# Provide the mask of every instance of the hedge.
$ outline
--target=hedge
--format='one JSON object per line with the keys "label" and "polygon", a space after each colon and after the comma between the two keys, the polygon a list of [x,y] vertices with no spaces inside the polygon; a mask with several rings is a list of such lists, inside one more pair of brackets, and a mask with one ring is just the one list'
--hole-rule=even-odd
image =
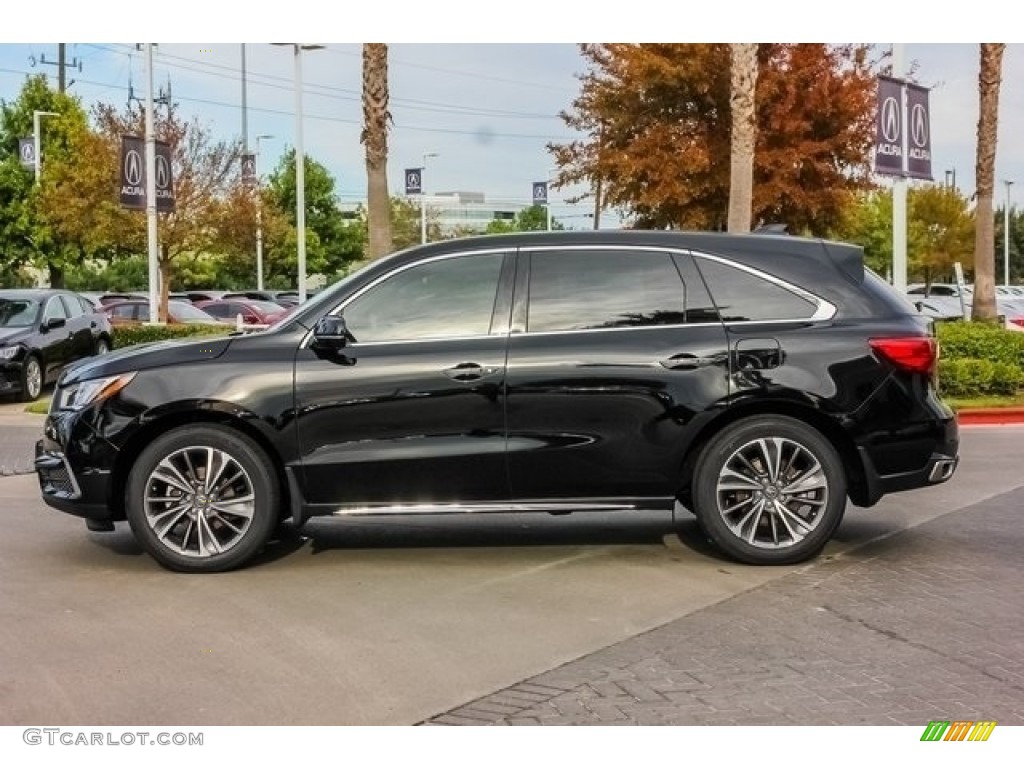
{"label": "hedge", "polygon": [[143,343],[200,336],[224,336],[232,332],[232,328],[195,324],[197,325],[145,325],[114,327],[113,344],[114,348],[121,348]]}
{"label": "hedge", "polygon": [[945,397],[975,397],[989,395],[1012,396],[1024,385],[1024,333],[1006,330],[1002,327],[980,322],[954,321],[938,323],[937,328],[940,350],[938,369],[939,393]]}

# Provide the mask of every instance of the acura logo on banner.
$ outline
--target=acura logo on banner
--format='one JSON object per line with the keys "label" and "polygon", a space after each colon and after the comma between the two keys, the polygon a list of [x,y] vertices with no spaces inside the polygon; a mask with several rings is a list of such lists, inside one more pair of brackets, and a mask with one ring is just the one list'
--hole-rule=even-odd
{"label": "acura logo on banner", "polygon": [[875,150],[875,171],[880,174],[931,180],[931,131],[927,88],[886,77],[880,77],[878,81],[878,93]]}
{"label": "acura logo on banner", "polygon": [[[123,207],[143,211],[146,207],[146,183],[145,142],[142,138],[131,136],[122,136],[120,163],[120,202]],[[164,142],[155,142],[156,160],[156,208],[158,212],[173,212],[175,208],[170,146]]]}
{"label": "acura logo on banner", "polygon": [[422,194],[422,180],[421,169],[417,168],[405,169],[405,195]]}
{"label": "acura logo on banner", "polygon": [[35,164],[35,144],[33,138],[19,138],[19,156],[21,165],[27,168],[34,168]]}
{"label": "acura logo on banner", "polygon": [[931,180],[932,176],[930,143],[931,139],[928,90],[919,86],[907,84],[908,136],[909,140],[908,147],[907,173],[910,177]]}
{"label": "acura logo on banner", "polygon": [[124,207],[132,209],[144,210],[146,206],[145,172],[145,144],[142,138],[130,136],[122,136],[120,159],[120,204]]}
{"label": "acura logo on banner", "polygon": [[249,153],[242,155],[241,162],[241,176],[243,184],[250,185],[256,182],[256,171],[255,154]]}
{"label": "acura logo on banner", "polygon": [[532,186],[532,199],[534,205],[547,205],[548,201],[548,184],[544,181],[539,182],[534,182]]}
{"label": "acura logo on banner", "polygon": [[904,176],[903,159],[903,125],[902,82],[881,76],[878,80],[878,101],[875,152],[875,169],[878,174]]}

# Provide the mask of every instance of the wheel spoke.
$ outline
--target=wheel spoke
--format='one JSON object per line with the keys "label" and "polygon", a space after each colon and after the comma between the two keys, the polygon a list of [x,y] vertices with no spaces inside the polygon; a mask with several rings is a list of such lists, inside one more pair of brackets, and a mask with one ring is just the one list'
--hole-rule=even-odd
{"label": "wheel spoke", "polygon": [[758,482],[736,470],[726,467],[720,474],[718,485],[718,491],[755,491],[760,490],[761,486]]}
{"label": "wheel spoke", "polygon": [[204,515],[201,514],[197,516],[196,524],[198,548],[200,556],[207,556],[211,554],[220,554],[222,550],[217,540]]}
{"label": "wheel spoke", "polygon": [[808,533],[812,531],[814,526],[801,517],[790,510],[783,504],[777,504],[777,508],[780,514],[781,519],[787,524],[787,529],[789,526],[787,520],[790,520],[805,531],[798,536],[793,532],[794,539],[801,538]]}
{"label": "wheel spoke", "polygon": [[219,514],[218,514],[216,510],[212,516],[222,524],[228,527],[236,533],[236,534],[241,535],[244,531],[243,529],[238,527],[226,518]]}
{"label": "wheel spoke", "polygon": [[820,464],[815,460],[813,466],[791,480],[786,486],[782,488],[782,493],[792,495],[812,491],[823,490],[827,488],[827,482]]}
{"label": "wheel spoke", "polygon": [[[158,538],[165,539],[171,530],[175,527],[182,517],[187,514],[187,509],[183,509],[173,518],[167,523],[161,531],[157,531]],[[190,518],[188,521],[188,526],[182,538],[182,542],[187,542],[189,532],[192,527],[192,522]]]}
{"label": "wheel spoke", "polygon": [[161,482],[175,487],[190,494],[194,491],[189,482],[171,462],[169,458],[165,458],[158,466],[154,472],[153,477]]}

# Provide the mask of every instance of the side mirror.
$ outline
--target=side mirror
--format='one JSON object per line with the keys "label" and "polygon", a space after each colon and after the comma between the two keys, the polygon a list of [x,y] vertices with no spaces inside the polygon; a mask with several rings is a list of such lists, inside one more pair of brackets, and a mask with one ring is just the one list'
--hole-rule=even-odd
{"label": "side mirror", "polygon": [[66,318],[51,318],[44,323],[44,327],[47,331],[56,329],[61,328],[66,326]]}
{"label": "side mirror", "polygon": [[343,316],[337,315],[327,315],[318,320],[314,328],[311,346],[314,350],[327,351],[336,351],[342,349],[351,341],[355,340],[348,331],[346,322]]}

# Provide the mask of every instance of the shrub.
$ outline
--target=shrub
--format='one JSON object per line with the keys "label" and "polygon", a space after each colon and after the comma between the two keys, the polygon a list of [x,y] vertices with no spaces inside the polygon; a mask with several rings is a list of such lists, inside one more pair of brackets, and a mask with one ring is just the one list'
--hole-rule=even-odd
{"label": "shrub", "polygon": [[974,397],[986,395],[1014,395],[1024,382],[1024,371],[1018,365],[981,359],[967,358],[952,359],[946,358],[939,361],[938,373],[939,389],[941,395],[951,397]]}
{"label": "shrub", "polygon": [[960,321],[938,323],[937,328],[941,358],[985,360],[995,363],[1010,364],[1024,369],[1024,333],[1010,331],[1002,327],[985,323]]}
{"label": "shrub", "polygon": [[202,336],[224,336],[231,332],[231,328],[225,327],[197,325],[141,325],[135,326],[115,327],[114,332],[113,345],[116,349],[133,345],[151,342]]}

